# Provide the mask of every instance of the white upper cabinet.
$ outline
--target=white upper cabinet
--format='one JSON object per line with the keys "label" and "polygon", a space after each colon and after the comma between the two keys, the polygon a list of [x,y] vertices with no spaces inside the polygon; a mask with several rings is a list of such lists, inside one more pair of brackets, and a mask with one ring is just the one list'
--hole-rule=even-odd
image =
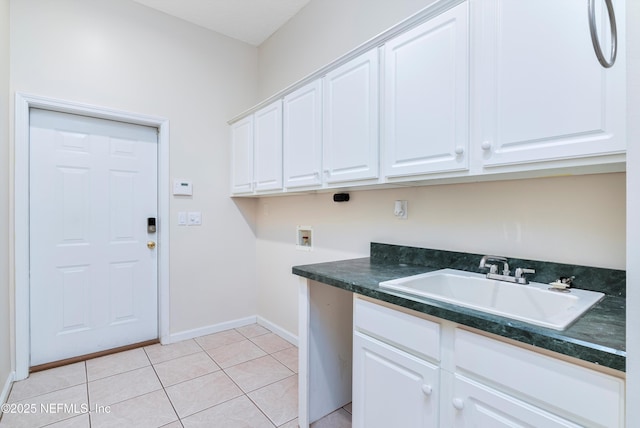
{"label": "white upper cabinet", "polygon": [[465,2],[443,13],[413,29],[387,42],[384,47],[385,76],[384,129],[384,176],[393,177],[449,171],[466,170],[468,166],[468,122],[469,93],[468,88],[469,54],[468,49],[468,4]]}
{"label": "white upper cabinet", "polygon": [[322,183],[321,170],[322,166],[321,91],[321,80],[316,80],[285,96],[284,101],[283,139],[284,151],[284,188],[310,187],[319,187]]}
{"label": "white upper cabinet", "polygon": [[255,191],[282,190],[282,102],[279,100],[258,111],[254,115],[254,171]]}
{"label": "white upper cabinet", "polygon": [[[612,0],[617,31],[615,39],[605,0],[596,0],[592,21],[587,0],[441,0],[404,22],[368,42],[354,52],[321,69],[287,91],[272,98],[285,99],[280,109],[280,100],[232,123],[232,195],[248,195],[370,185],[391,185],[409,181],[419,184],[435,179],[453,182],[481,176],[504,179],[554,173],[585,173],[623,170],[626,153],[626,0]],[[617,43],[617,58],[612,67],[603,67],[600,61],[611,59],[614,39]],[[604,51],[599,61],[594,49],[597,45]]]}
{"label": "white upper cabinet", "polygon": [[325,176],[324,180],[328,183],[359,180],[377,179],[379,170],[379,152],[378,113],[379,107],[378,50],[374,49],[327,73],[324,78],[323,99],[323,160]]}
{"label": "white upper cabinet", "polygon": [[[473,44],[475,70],[472,82],[474,99],[472,113],[478,127],[474,132],[474,142],[479,145],[484,166],[488,167],[621,153],[625,151],[625,126],[624,1],[614,1],[617,18],[618,42],[618,58],[614,66],[608,69],[601,66],[596,57],[591,40],[587,2],[583,0],[539,0],[533,1],[483,0],[475,2]],[[597,20],[599,42],[608,57],[611,45],[611,31],[604,1],[597,1]]]}
{"label": "white upper cabinet", "polygon": [[231,125],[231,194],[244,194],[253,192],[253,114],[236,122]]}

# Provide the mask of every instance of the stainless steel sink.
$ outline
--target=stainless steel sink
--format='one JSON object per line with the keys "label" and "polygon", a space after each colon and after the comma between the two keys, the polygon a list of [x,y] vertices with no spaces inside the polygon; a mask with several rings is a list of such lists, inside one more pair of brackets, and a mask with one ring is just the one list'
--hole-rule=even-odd
{"label": "stainless steel sink", "polygon": [[550,285],[532,282],[526,285],[510,283],[491,279],[487,279],[485,275],[451,269],[444,269],[427,273],[381,282],[380,287],[412,295],[449,303],[557,330],[564,330],[587,310],[604,297],[603,293],[571,288],[569,292],[549,291]]}

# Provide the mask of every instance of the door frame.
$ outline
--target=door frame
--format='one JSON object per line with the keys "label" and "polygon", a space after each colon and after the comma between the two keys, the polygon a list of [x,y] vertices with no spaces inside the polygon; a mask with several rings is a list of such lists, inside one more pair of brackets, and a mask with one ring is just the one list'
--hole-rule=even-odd
{"label": "door frame", "polygon": [[14,193],[14,219],[15,235],[14,239],[15,263],[15,381],[28,378],[30,361],[30,304],[29,300],[30,280],[29,276],[30,268],[29,245],[30,240],[29,219],[29,146],[30,108],[37,108],[153,127],[158,129],[158,211],[159,225],[157,234],[158,250],[157,271],[158,283],[158,337],[163,344],[169,335],[169,191],[169,119],[145,115],[69,101],[32,95],[18,92],[15,98],[15,170]]}

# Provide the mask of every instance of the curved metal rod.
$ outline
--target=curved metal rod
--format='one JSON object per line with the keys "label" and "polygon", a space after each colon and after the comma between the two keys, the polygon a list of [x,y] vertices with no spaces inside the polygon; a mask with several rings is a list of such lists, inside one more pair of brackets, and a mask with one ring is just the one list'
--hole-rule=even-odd
{"label": "curved metal rod", "polygon": [[589,0],[588,6],[589,12],[589,22],[591,38],[594,49],[598,60],[604,68],[611,68],[615,62],[617,54],[617,31],[616,22],[612,0],[605,0],[608,14],[611,31],[611,56],[609,60],[605,58],[601,48],[599,38],[598,39],[595,11],[595,0]]}

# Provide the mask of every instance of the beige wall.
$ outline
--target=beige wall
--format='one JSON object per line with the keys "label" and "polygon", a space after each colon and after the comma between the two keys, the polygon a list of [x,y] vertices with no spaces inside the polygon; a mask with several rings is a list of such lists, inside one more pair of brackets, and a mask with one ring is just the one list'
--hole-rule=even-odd
{"label": "beige wall", "polygon": [[[420,187],[401,189],[351,192],[351,202],[338,204],[333,202],[331,193],[261,199],[257,211],[259,314],[295,334],[297,330],[297,286],[300,279],[290,274],[292,265],[368,255],[369,243],[373,241],[486,254],[491,253],[515,257],[625,269],[625,174],[599,175]],[[372,2],[374,22],[370,27],[364,23],[365,0],[313,0],[304,10],[260,47],[260,93],[266,95],[282,89],[400,20],[424,1]],[[294,245],[295,229],[298,224],[313,226],[315,247],[313,252],[296,251]],[[394,219],[393,202],[397,199],[409,200],[409,219],[405,221]]]}
{"label": "beige wall", "polygon": [[[159,221],[170,228],[170,333],[180,333],[256,314],[255,281],[255,242],[252,201],[236,205],[229,197],[228,118],[256,103],[257,83],[257,52],[255,48],[145,7],[128,0],[90,1],[84,0],[17,0],[11,2],[11,53],[12,93],[17,91],[167,118],[170,122],[170,177],[193,179],[193,199],[170,198],[171,217]],[[177,227],[177,211],[202,211],[202,227]]]}
{"label": "beige wall", "polygon": [[259,96],[263,99],[283,89],[384,31],[400,21],[414,14],[436,0],[311,0],[309,4],[259,47]]}
{"label": "beige wall", "polygon": [[9,156],[9,29],[9,0],[0,0],[0,394],[12,369],[10,340],[11,334],[10,320],[9,259],[9,185],[10,179]]}

